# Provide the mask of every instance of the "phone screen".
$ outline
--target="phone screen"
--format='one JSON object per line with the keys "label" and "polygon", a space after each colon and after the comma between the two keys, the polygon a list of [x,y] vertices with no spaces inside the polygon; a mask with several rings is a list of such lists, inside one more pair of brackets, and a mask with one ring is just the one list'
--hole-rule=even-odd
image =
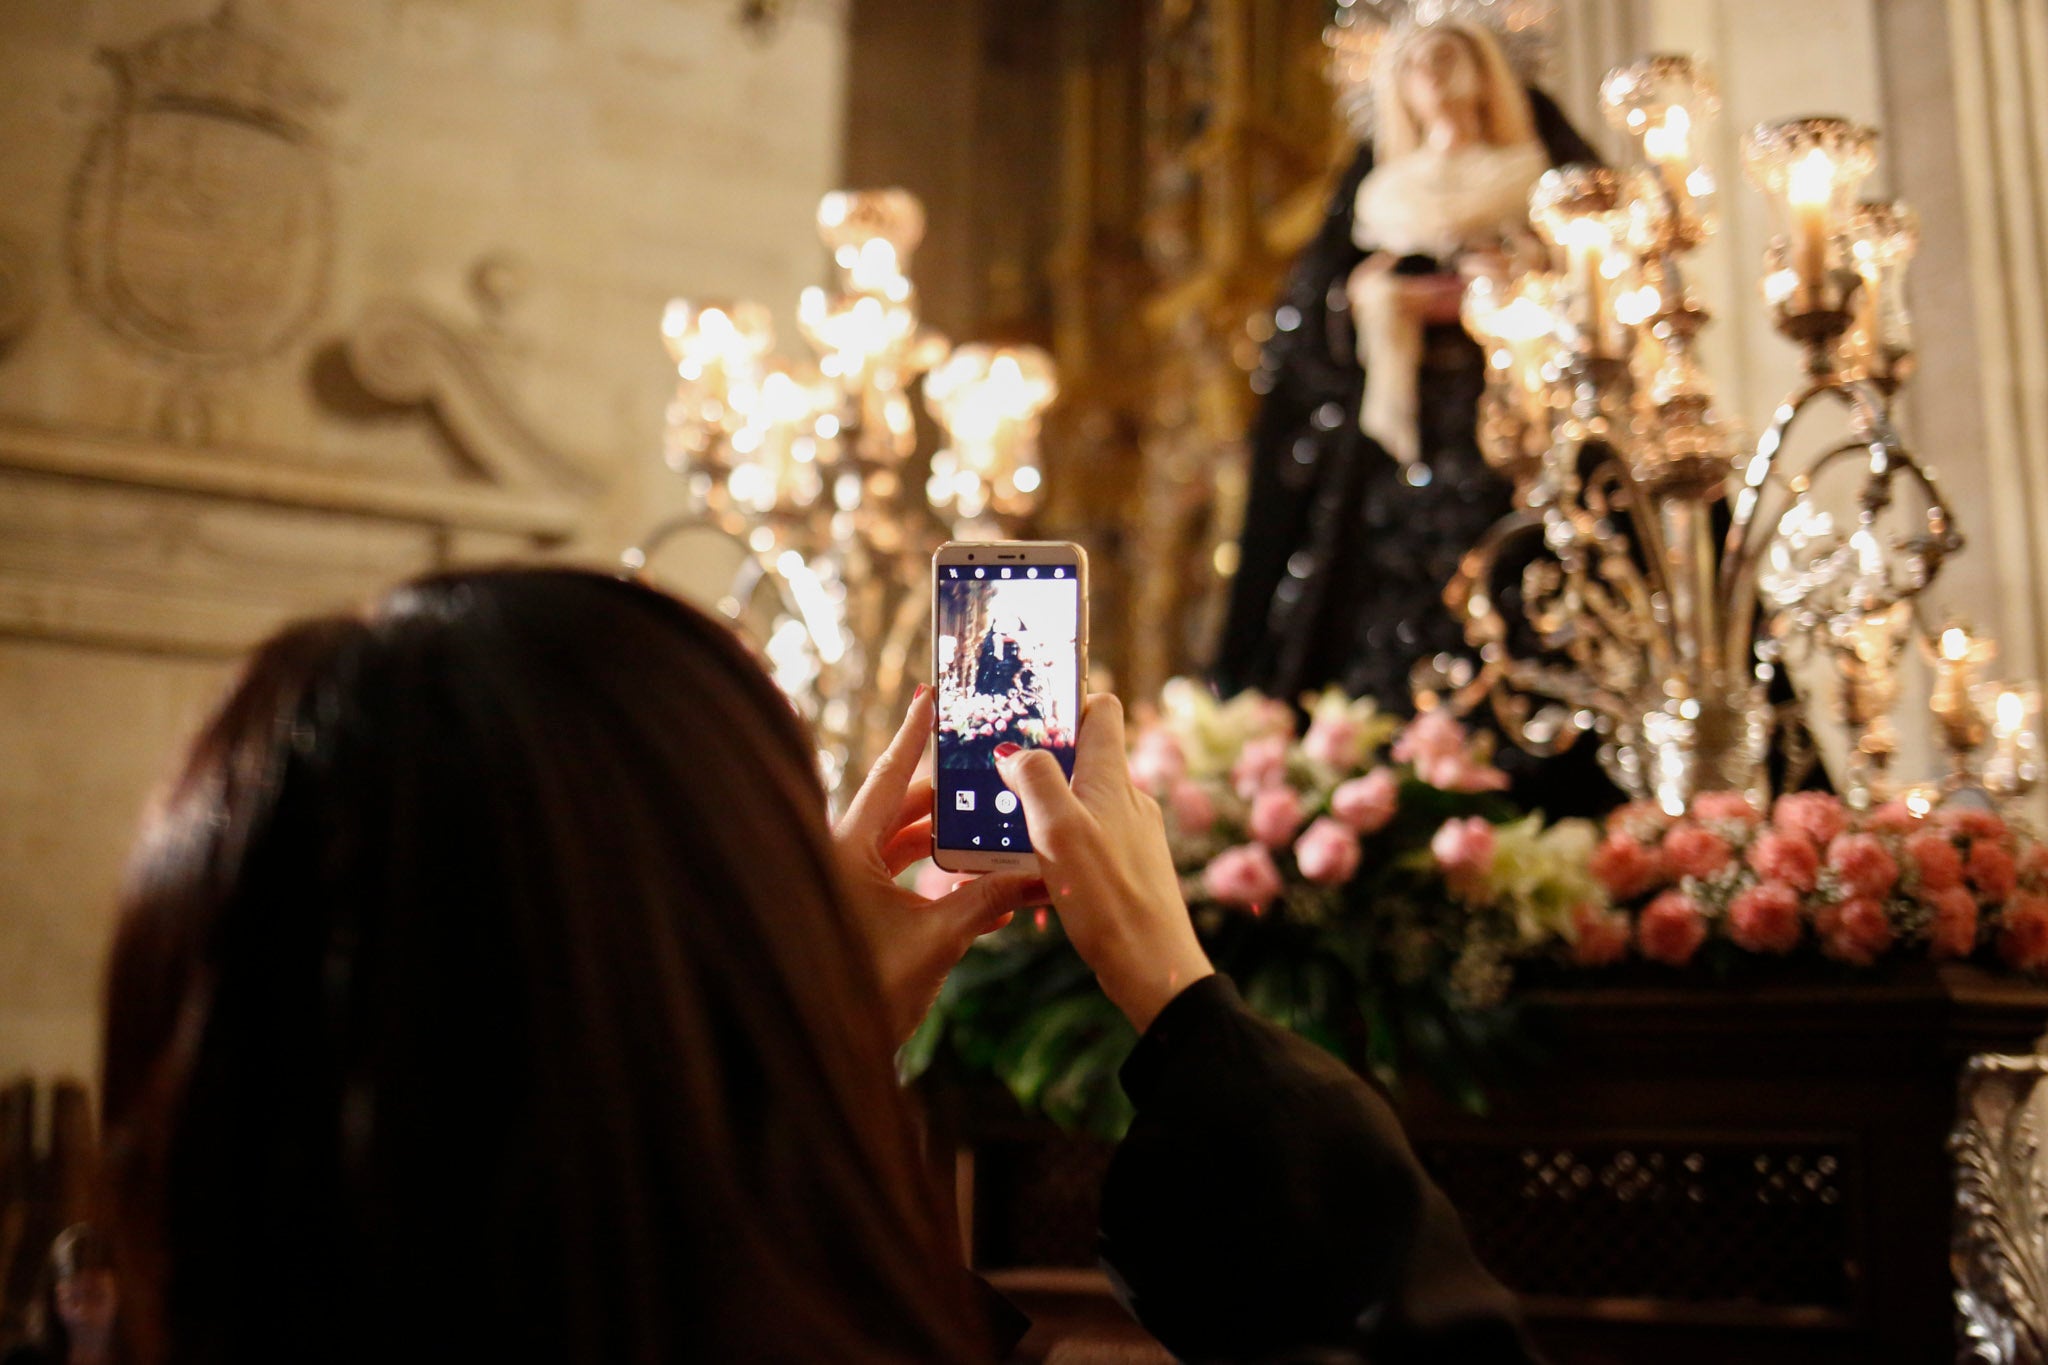
{"label": "phone screen", "polygon": [[1023,810],[995,770],[995,750],[1006,743],[1052,751],[1071,779],[1080,717],[1080,660],[1081,580],[1076,564],[995,565],[943,564],[936,569],[937,695],[938,714],[935,841],[941,849],[1016,854],[1031,849]]}

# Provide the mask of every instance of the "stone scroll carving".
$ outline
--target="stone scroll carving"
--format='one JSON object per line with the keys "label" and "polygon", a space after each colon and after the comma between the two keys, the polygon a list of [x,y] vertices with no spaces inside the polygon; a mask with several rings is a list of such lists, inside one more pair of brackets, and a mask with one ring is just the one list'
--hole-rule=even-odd
{"label": "stone scroll carving", "polygon": [[1985,1054],[1971,1058],[1960,1082],[1959,1120],[1950,1142],[1956,1172],[1957,1203],[1952,1262],[1956,1279],[1959,1365],[2048,1365],[2048,1163],[2042,1140],[2048,1124],[2048,1057]]}
{"label": "stone scroll carving", "polygon": [[510,489],[554,488],[570,494],[589,494],[600,482],[584,461],[563,451],[538,433],[518,408],[471,339],[418,305],[387,299],[368,307],[344,339],[343,348],[351,375],[367,394],[390,405],[427,408],[439,421],[456,453],[492,482]]}
{"label": "stone scroll carving", "polygon": [[334,246],[334,211],[328,154],[314,119],[336,97],[313,79],[287,50],[245,28],[228,2],[209,19],[163,27],[135,45],[100,51],[115,77],[115,93],[74,176],[69,229],[71,268],[80,299],[113,332],[154,359],[194,369],[233,368],[272,356],[305,332],[325,303]]}

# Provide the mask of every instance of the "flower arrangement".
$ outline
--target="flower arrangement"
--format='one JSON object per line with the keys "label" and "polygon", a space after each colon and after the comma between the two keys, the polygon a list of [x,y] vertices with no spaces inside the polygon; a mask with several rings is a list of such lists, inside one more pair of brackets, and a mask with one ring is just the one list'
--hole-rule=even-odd
{"label": "flower arrangement", "polygon": [[[1488,745],[1440,709],[1404,723],[1334,692],[1304,699],[1305,729],[1291,706],[1250,692],[1221,703],[1196,683],[1174,681],[1133,734],[1133,777],[1159,799],[1189,908],[1213,961],[1236,979],[1252,1007],[1393,1084],[1413,1070],[1473,1109],[1525,1048],[1514,989],[1519,974],[1582,979],[1638,962],[1642,972],[1737,970],[1748,960],[1802,959],[1828,970],[1861,969],[1901,955],[1994,961],[2025,972],[2048,970],[2048,847],[1984,809],[1923,810],[1896,803],[1857,815],[1826,793],[1790,793],[1765,812],[1738,792],[1705,793],[1677,818],[1643,802],[1620,807],[1601,825],[1517,810]],[[1040,913],[983,940],[954,974],[902,1063],[913,1076],[936,1063],[1001,1080],[1020,1102],[1065,1124],[1114,1135],[1129,1118],[1115,1074],[1135,1040],[1048,915]]]}

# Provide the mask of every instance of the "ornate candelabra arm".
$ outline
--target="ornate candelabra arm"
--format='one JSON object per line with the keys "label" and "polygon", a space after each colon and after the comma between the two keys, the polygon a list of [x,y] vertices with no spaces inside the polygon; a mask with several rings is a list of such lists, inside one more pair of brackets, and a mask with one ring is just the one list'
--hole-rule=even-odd
{"label": "ornate candelabra arm", "polygon": [[1805,471],[1807,481],[1837,454],[1847,450],[1869,451],[1874,477],[1887,482],[1896,468],[1904,467],[1928,495],[1941,546],[1928,561],[1930,577],[1942,556],[1960,547],[1960,538],[1953,535],[1953,516],[1928,475],[1907,452],[1890,419],[1888,400],[1880,389],[1867,381],[1825,376],[1808,383],[1780,405],[1743,472],[1722,554],[1719,597],[1726,606],[1724,645],[1730,658],[1745,657],[1751,648],[1755,626],[1759,563],[1772,535],[1758,528],[1765,490],[1776,475],[1784,445],[1799,417],[1822,395],[1833,396],[1851,409],[1851,427],[1857,439],[1829,452]]}

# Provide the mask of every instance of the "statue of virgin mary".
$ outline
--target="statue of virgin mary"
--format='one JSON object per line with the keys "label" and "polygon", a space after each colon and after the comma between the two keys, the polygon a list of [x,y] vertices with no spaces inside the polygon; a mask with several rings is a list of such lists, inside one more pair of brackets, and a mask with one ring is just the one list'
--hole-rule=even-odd
{"label": "statue of virgin mary", "polygon": [[[1264,397],[1250,435],[1250,490],[1239,561],[1213,677],[1225,692],[1253,687],[1287,699],[1334,684],[1405,715],[1417,664],[1463,653],[1462,630],[1441,599],[1460,557],[1511,505],[1511,486],[1485,463],[1476,442],[1477,409],[1484,385],[1483,354],[1458,321],[1465,280],[1533,247],[1526,207],[1534,181],[1550,166],[1598,159],[1550,99],[1520,80],[1485,23],[1443,19],[1397,26],[1382,42],[1370,68],[1373,131],[1334,191],[1323,229],[1294,265],[1274,316],[1275,331],[1252,382]],[[1501,761],[1516,781],[1516,795],[1557,815],[1604,808],[1617,798],[1583,744],[1555,759],[1539,760],[1503,744]]]}

